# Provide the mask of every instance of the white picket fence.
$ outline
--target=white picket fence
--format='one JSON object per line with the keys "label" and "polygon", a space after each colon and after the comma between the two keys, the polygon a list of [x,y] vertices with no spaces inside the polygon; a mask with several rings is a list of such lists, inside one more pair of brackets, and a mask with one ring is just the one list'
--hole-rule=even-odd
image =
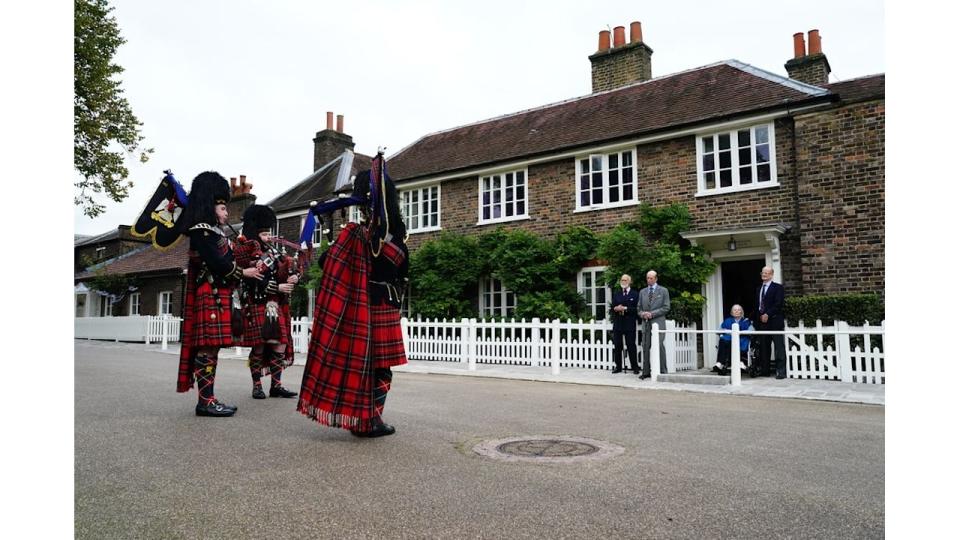
{"label": "white picket fence", "polygon": [[[878,326],[871,326],[866,320],[863,326],[853,327],[844,322],[836,321],[830,326],[824,326],[819,319],[814,327],[807,328],[801,323],[797,328],[786,328],[787,368],[788,377],[795,378],[820,379],[871,384],[885,384],[885,355],[881,348],[885,334],[885,320]],[[863,346],[857,345],[851,348],[851,336],[859,336],[863,342]],[[825,346],[824,338],[830,335],[835,336],[835,346]],[[806,344],[803,336],[815,335],[816,343],[812,345]]]}
{"label": "white picket fence", "polygon": [[[404,331],[408,359],[465,363],[469,367],[478,364],[518,365],[538,367],[594,369],[608,370],[613,368],[612,323],[605,321],[542,321],[538,320],[480,321],[475,319],[443,320],[402,319],[401,324]],[[672,331],[673,339],[665,340],[668,373],[697,369],[696,326],[687,327],[668,320],[665,327]],[[638,329],[637,343],[640,350],[640,333]]]}
{"label": "white picket fence", "polygon": [[160,343],[164,345],[168,342],[178,342],[180,338],[180,326],[183,319],[171,315],[155,316],[136,316],[82,317],[75,318],[75,339],[88,339],[143,342],[147,344],[152,343]]}

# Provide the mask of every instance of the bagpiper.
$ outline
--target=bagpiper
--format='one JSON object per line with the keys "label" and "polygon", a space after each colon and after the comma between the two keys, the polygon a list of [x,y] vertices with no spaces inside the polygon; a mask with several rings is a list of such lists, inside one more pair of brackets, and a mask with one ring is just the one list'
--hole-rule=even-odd
{"label": "bagpiper", "polygon": [[235,257],[240,268],[258,267],[263,275],[263,279],[243,279],[239,294],[242,307],[242,336],[238,345],[251,348],[249,355],[249,366],[253,383],[252,398],[264,400],[267,396],[262,389],[261,376],[269,374],[271,378],[269,397],[293,398],[298,394],[283,387],[281,381],[282,371],[293,363],[294,357],[291,339],[290,295],[301,277],[296,260],[273,245],[271,230],[276,223],[276,215],[268,205],[252,205],[244,212],[242,231],[235,250]]}
{"label": "bagpiper", "polygon": [[231,189],[225,178],[216,172],[209,171],[200,174],[193,180],[186,207],[176,224],[190,241],[184,308],[183,331],[177,385],[177,392],[188,392],[196,384],[199,396],[195,411],[197,416],[230,417],[236,412],[237,407],[224,404],[215,398],[214,387],[219,349],[234,346],[231,323],[232,293],[242,278],[261,279],[262,275],[256,267],[242,269],[236,264],[231,244],[221,227],[228,224],[228,212],[226,206],[230,199]]}
{"label": "bagpiper", "polygon": [[[361,172],[356,176],[352,195],[313,207],[307,220],[352,204],[358,205],[363,215],[363,223],[347,223],[335,241],[319,259],[323,272],[316,297],[313,326],[297,411],[324,425],[347,429],[357,437],[378,437],[393,434],[396,429],[382,420],[384,405],[392,380],[391,367],[407,363],[400,323],[400,312],[408,268],[405,226],[400,213],[396,188],[386,174],[382,152],[373,161],[371,170]],[[305,226],[301,240],[309,239],[313,231]]]}

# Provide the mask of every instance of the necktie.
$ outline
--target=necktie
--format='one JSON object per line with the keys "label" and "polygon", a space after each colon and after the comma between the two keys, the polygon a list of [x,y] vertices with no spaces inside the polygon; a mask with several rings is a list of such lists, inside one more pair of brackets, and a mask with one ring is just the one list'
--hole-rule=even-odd
{"label": "necktie", "polygon": [[761,291],[760,304],[760,311],[763,312],[764,306],[764,299],[766,292],[767,288],[767,284],[764,284]]}
{"label": "necktie", "polygon": [[648,298],[648,302],[652,303],[654,296],[654,288],[650,287],[652,288],[649,288]]}

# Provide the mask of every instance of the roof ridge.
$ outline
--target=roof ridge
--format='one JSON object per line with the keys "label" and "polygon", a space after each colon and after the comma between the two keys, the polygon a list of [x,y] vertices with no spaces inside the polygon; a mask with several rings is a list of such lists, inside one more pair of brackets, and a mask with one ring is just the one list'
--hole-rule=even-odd
{"label": "roof ridge", "polygon": [[571,98],[489,118],[437,131],[426,134],[417,139],[389,157],[388,160],[396,157],[426,138],[464,128],[504,119],[528,113],[595,97],[625,90],[631,88],[667,79],[673,77],[718,66],[727,62],[720,61],[709,64],[629,84],[612,89]]}
{"label": "roof ridge", "polygon": [[824,88],[799,81],[766,70],[735,59],[730,59],[722,62],[727,65],[745,72],[802,92],[811,95],[817,96],[827,94],[828,90]]}
{"label": "roof ridge", "polygon": [[885,72],[880,72],[882,73],[878,73],[856,77],[848,79],[845,79],[829,83],[826,84],[830,85],[834,85],[844,83],[851,82],[864,79],[880,77],[881,76],[885,76]]}
{"label": "roof ridge", "polygon": [[267,203],[268,206],[272,206],[275,202],[307,182],[314,180],[326,172],[326,170],[343,157],[343,152],[335,158],[331,160],[318,169],[317,169],[285,191],[276,196]]}

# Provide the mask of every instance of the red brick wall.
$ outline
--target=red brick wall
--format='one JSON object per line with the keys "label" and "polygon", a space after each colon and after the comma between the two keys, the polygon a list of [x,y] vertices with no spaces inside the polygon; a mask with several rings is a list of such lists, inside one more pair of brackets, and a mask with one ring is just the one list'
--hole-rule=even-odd
{"label": "red brick wall", "polygon": [[884,275],[885,158],[884,147],[885,121],[885,102],[881,100],[853,104],[829,111],[799,116],[796,120],[799,189],[800,225],[804,290],[811,294],[851,292],[883,292],[885,284]]}

